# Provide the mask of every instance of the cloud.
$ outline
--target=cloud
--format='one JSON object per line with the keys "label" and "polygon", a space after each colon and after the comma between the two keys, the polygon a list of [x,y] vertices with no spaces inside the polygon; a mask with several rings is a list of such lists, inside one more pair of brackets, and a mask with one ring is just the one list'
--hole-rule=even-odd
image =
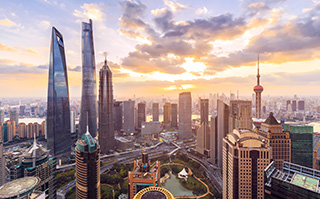
{"label": "cloud", "polygon": [[179,3],[174,0],[175,1],[165,0],[164,0],[164,4],[169,7],[172,12],[180,11],[185,9],[187,6],[183,5]]}
{"label": "cloud", "polygon": [[68,68],[69,71],[80,72],[82,72],[82,67],[81,66],[77,66],[74,68]]}
{"label": "cloud", "polygon": [[1,44],[0,42],[0,51],[14,52],[18,52],[19,51],[23,53],[37,54],[39,53],[35,50],[31,48],[17,47],[11,47],[4,44]]}
{"label": "cloud", "polygon": [[209,13],[208,9],[205,7],[201,8],[200,8],[195,11],[195,14],[198,15],[204,15]]}
{"label": "cloud", "polygon": [[103,9],[105,5],[102,3],[97,4],[93,3],[89,4],[86,3],[81,6],[82,10],[74,10],[73,15],[79,18],[81,18],[81,20],[86,20],[91,19],[95,21],[102,21],[105,15],[104,14],[101,10]]}
{"label": "cloud", "polygon": [[12,21],[7,18],[4,18],[6,19],[0,20],[0,25],[5,26],[17,26],[17,24],[16,23]]}
{"label": "cloud", "polygon": [[43,74],[48,72],[48,66],[44,65],[34,66],[28,66],[27,64],[21,63],[16,65],[10,66],[12,65],[2,64],[0,61],[0,68],[1,74]]}
{"label": "cloud", "polygon": [[50,27],[50,22],[45,20],[42,20],[40,24],[42,28],[47,29],[51,28]]}
{"label": "cloud", "polygon": [[1,44],[0,42],[0,51],[6,51],[15,52],[16,50],[17,49],[8,46],[4,44]]}

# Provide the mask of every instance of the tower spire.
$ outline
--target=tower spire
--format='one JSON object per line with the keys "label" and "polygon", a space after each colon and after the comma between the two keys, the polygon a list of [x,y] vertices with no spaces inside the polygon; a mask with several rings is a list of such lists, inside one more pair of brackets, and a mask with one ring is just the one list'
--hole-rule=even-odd
{"label": "tower spire", "polygon": [[260,80],[259,67],[259,55],[258,53],[257,64],[257,85],[260,85]]}

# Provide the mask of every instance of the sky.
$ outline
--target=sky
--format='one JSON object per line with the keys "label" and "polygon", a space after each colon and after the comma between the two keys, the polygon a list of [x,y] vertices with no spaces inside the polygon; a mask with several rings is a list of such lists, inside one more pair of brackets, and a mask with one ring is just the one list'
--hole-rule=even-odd
{"label": "sky", "polygon": [[81,64],[81,22],[87,22],[92,18],[97,75],[104,62],[104,52],[107,52],[108,64],[113,72],[113,85],[115,98],[131,98],[135,95],[140,97],[163,96],[178,97],[179,92],[190,91],[197,96],[207,96],[211,93],[238,93],[250,97],[256,84],[257,58],[259,53],[261,82],[264,88],[263,95],[292,96],[296,94],[302,96],[317,96],[320,89],[320,1],[316,0],[196,0],[158,0],[90,1],[70,0],[66,1],[52,0],[8,1],[0,0],[0,97],[47,97],[48,67],[52,26],[56,27],[63,35],[67,65],[70,97],[79,97],[81,93]]}

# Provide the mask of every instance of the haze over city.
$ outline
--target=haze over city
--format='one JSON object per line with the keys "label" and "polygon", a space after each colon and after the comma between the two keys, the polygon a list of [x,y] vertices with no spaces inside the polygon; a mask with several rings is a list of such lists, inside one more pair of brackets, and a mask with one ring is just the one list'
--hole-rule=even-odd
{"label": "haze over city", "polygon": [[136,95],[143,96],[177,95],[181,90],[187,90],[200,96],[209,92],[237,92],[249,96],[253,93],[252,88],[255,82],[257,54],[260,54],[260,63],[261,83],[265,89],[264,95],[315,95],[314,90],[319,90],[319,35],[318,31],[320,24],[319,17],[320,1],[276,1],[272,0],[258,1],[237,0],[215,1],[187,1],[183,0],[173,1],[92,1],[88,4],[81,1],[68,1],[41,0],[37,1],[2,1],[0,11],[0,90],[3,97],[46,97],[47,93],[50,34],[52,26],[57,27],[64,35],[70,93],[71,97],[79,97],[81,84],[81,21],[93,20],[94,28],[97,70],[102,67],[104,59],[103,52],[108,52],[108,61],[114,77],[114,90],[116,98]]}

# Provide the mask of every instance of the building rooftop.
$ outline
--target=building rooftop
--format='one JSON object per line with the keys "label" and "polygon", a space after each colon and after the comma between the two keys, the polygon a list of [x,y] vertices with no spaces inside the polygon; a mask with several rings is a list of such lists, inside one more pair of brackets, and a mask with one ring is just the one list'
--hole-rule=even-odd
{"label": "building rooftop", "polygon": [[296,185],[300,186],[313,191],[317,191],[317,187],[318,187],[319,180],[299,174],[295,174],[291,182],[292,183]]}
{"label": "building rooftop", "polygon": [[23,177],[25,178],[20,178],[18,179],[5,184],[0,187],[0,198],[8,198],[20,195],[24,193],[28,192],[33,189],[39,184],[40,180],[38,177]]}
{"label": "building rooftop", "polygon": [[268,117],[265,121],[264,123],[271,125],[278,125],[279,123],[278,122],[274,117],[272,112],[271,111]]}
{"label": "building rooftop", "polygon": [[159,187],[150,187],[143,189],[137,193],[134,197],[134,199],[174,199],[174,196],[167,190],[163,188]]}

